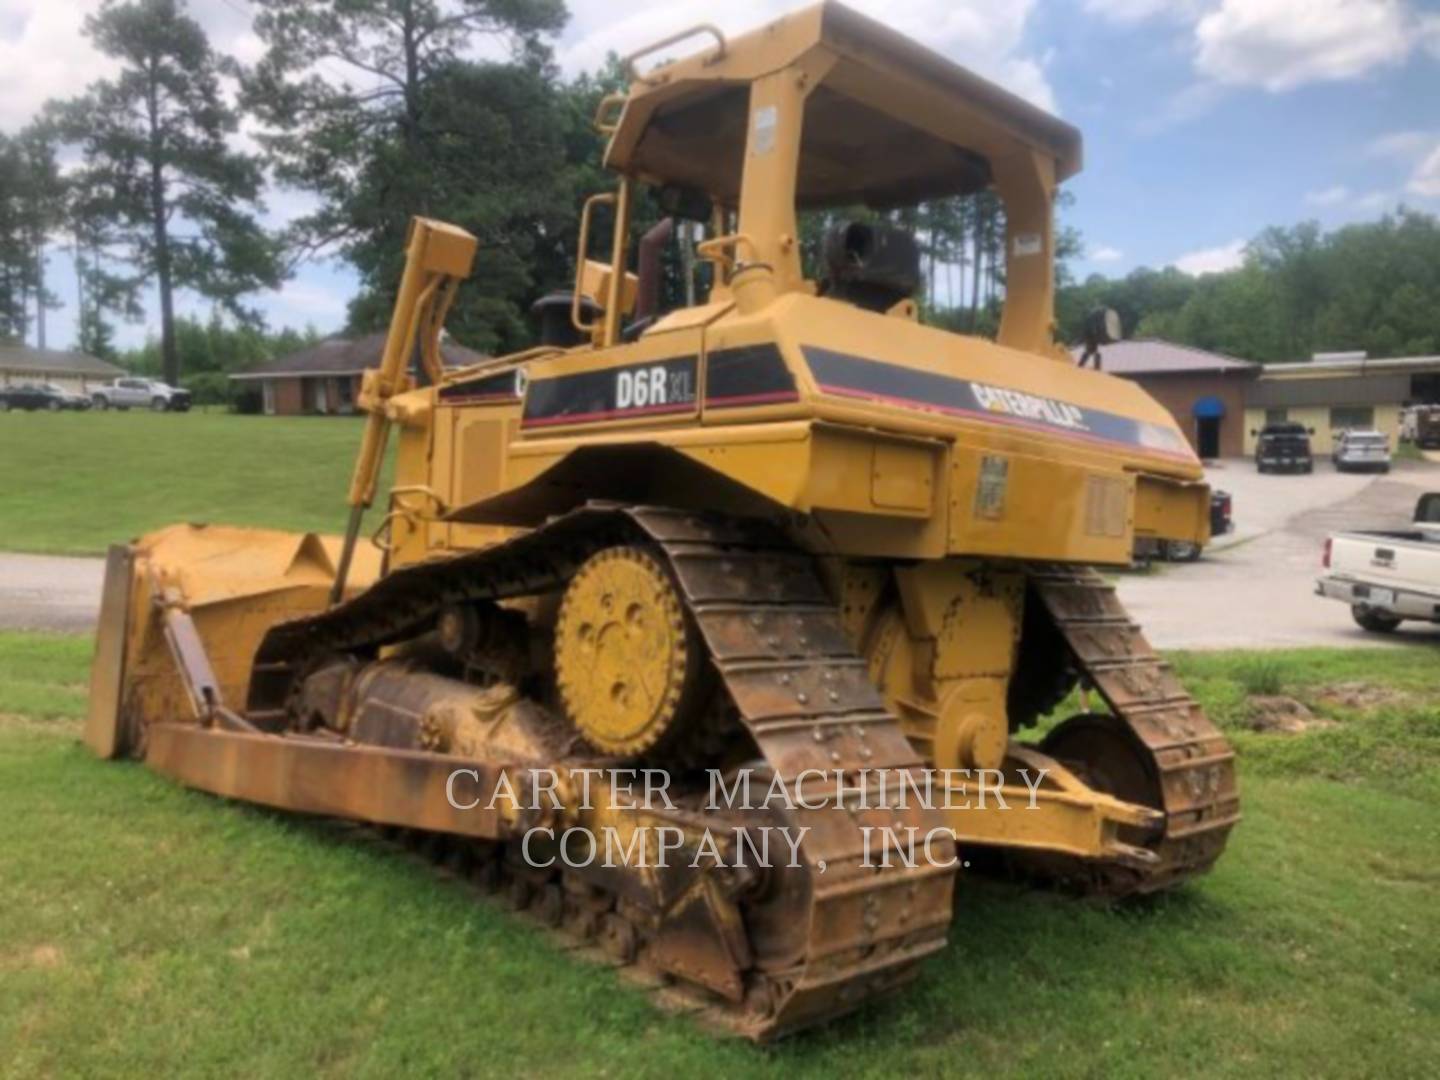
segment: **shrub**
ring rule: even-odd
[[[1236,675],[1238,680],[1248,694],[1257,695],[1272,696],[1280,694],[1285,684],[1285,669],[1283,664],[1276,659],[1263,656],[1258,656],[1246,660],[1237,670]]]
[[[231,400],[231,382],[222,372],[200,372],[185,377],[182,381],[183,386],[191,393],[193,404],[202,406],[209,405],[228,405]]]

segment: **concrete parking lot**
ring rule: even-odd
[[[1226,461],[1207,471],[1211,484],[1233,494],[1236,531],[1218,540],[1198,563],[1162,565],[1149,574],[1124,574],[1120,586],[1121,597],[1154,644],[1162,648],[1275,648],[1312,645],[1365,646],[1393,642],[1440,641],[1440,627],[1407,624],[1390,636],[1361,632],[1343,605],[1313,595],[1326,534],[1338,530],[1396,527],[1409,523],[1419,494],[1440,489],[1440,466],[1431,462],[1398,461],[1390,475],[1338,473],[1323,459],[1311,476],[1259,475],[1250,461]]]
[[[1225,461],[1209,470],[1210,483],[1233,494],[1236,531],[1218,540],[1198,563],[1161,565],[1152,572],[1122,575],[1119,592],[1154,644],[1162,648],[1272,648],[1311,645],[1362,646],[1393,641],[1429,641],[1440,644],[1440,628],[1408,625],[1390,637],[1366,633],[1355,626],[1344,606],[1312,595],[1325,535],[1334,530],[1399,526],[1408,522],[1419,494],[1440,488],[1440,462],[1398,462],[1390,475],[1339,474],[1324,460],[1310,476],[1258,475],[1249,461]],[[0,553],[0,629],[88,631],[97,617],[103,561]]]

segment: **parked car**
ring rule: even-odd
[[[1322,564],[1327,573],[1317,580],[1317,595],[1349,604],[1355,622],[1368,632],[1391,633],[1405,620],[1440,623],[1440,491],[1422,496],[1418,501],[1411,530],[1337,533],[1326,539]]]
[[[1333,459],[1335,468],[1340,471],[1375,469],[1382,472],[1389,472],[1391,465],[1391,453],[1388,438],[1382,432],[1371,430],[1346,430],[1340,434],[1336,442]]]
[[[1192,542],[1166,541],[1145,537],[1136,539],[1134,558],[1138,563],[1154,559],[1176,562],[1180,561],[1191,562],[1199,560],[1204,546]],[[1230,493],[1220,490],[1212,490],[1210,505],[1211,539],[1225,534],[1233,529],[1232,507],[1233,501]]]
[[[1258,471],[1262,473],[1279,471],[1313,473],[1313,458],[1310,441],[1313,430],[1293,422],[1270,423],[1257,432],[1251,431],[1257,438],[1256,459]]]
[[[121,377],[92,390],[91,399],[94,408],[101,410],[112,408],[123,410],[133,407],[151,409],[155,411],[189,411],[192,397],[188,391],[172,387],[159,381],[136,377]]]
[[[56,411],[86,409],[90,403],[83,397],[49,383],[43,384],[27,384],[0,388],[0,411],[8,411],[12,409]]]
[[[1212,539],[1217,536],[1223,535],[1233,530],[1233,499],[1230,493],[1218,489],[1212,490],[1210,510]]]
[[[1440,405],[1430,405],[1417,408],[1414,417],[1414,443],[1421,448],[1440,448]]]

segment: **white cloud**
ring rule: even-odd
[[[345,324],[351,290],[336,287],[327,281],[307,280],[302,277],[288,283],[278,292],[267,297],[267,318],[273,325],[298,327],[312,324],[322,331],[337,329]]]
[[[1425,48],[1435,56],[1440,59],[1440,14],[1422,16],[1419,21],[1419,33],[1421,41]]]
[[[1193,17],[1200,9],[1200,0],[1085,0],[1084,9],[1088,14],[1096,15],[1116,23],[1138,23],[1159,15],[1181,18]]]
[[[1121,260],[1124,256],[1123,251],[1114,247],[1102,245],[1089,254],[1088,261],[1099,263],[1115,262]]]
[[[1212,110],[1228,93],[1225,87],[1213,82],[1197,81],[1185,87],[1162,102],[1153,113],[1141,116],[1135,129],[1142,135],[1156,135],[1197,118]]]
[[[1334,206],[1345,202],[1350,194],[1349,189],[1343,185],[1336,185],[1324,189],[1308,192],[1303,197],[1304,203],[1311,206],[1321,207]]]
[[[91,0],[47,0],[43,4],[21,0],[0,0],[0,20],[6,28],[0,39],[0,130],[11,132],[29,122],[47,99],[72,96],[93,79],[112,73],[114,64],[98,56],[81,35],[85,15],[100,6]]]
[[[1411,194],[1427,198],[1440,198],[1440,141],[1417,166],[1406,186],[1406,191]]]
[[[0,131],[13,131],[30,121],[47,100],[74,97],[93,81],[114,74],[116,63],[100,55],[83,35],[84,19],[100,9],[102,0],[0,0]],[[249,16],[238,0],[189,0],[188,11],[208,32],[213,48],[248,61],[258,57],[259,43],[251,31]]]
[[[1378,190],[1356,196],[1352,203],[1355,208],[1364,212],[1373,213],[1386,209],[1397,200],[1392,192],[1382,190]]]
[[[1433,132],[1415,130],[1386,133],[1371,140],[1364,149],[1366,156],[1389,158],[1405,161],[1413,161],[1422,156],[1440,140],[1440,136]]]
[[[1408,130],[1388,133],[1374,139],[1363,148],[1366,156],[1390,160],[1411,169],[1405,188],[1407,194],[1424,198],[1440,197],[1440,131]],[[1387,202],[1393,197],[1385,193],[1375,193],[1371,196],[1383,195]]]
[[[1208,273],[1215,273],[1234,269],[1243,263],[1246,242],[1240,238],[1227,244],[1189,253],[1174,260],[1173,265],[1182,272],[1196,276]]]
[[[1002,4],[979,0],[850,0],[850,5],[1052,112],[1056,104],[1041,58],[1022,53],[1024,28],[1037,0],[1018,0]],[[571,21],[557,50],[557,58],[568,75],[598,69],[611,51],[622,56],[671,33],[700,23],[713,22],[729,35],[749,31],[798,8],[797,0],[733,0],[721,6],[707,0],[634,0],[621,9],[611,0],[570,0]],[[697,38],[659,56],[681,56],[707,48],[704,38]]]
[[[1399,0],[1224,0],[1218,9],[1202,17],[1196,27],[1196,67],[1201,73],[1223,84],[1262,87],[1275,93],[1313,82],[1352,79],[1382,66],[1398,64],[1408,57],[1418,39],[1416,19]]]

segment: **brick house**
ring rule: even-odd
[[[1246,411],[1249,388],[1262,369],[1257,364],[1218,353],[1156,339],[1133,339],[1102,347],[1102,370],[1138,383],[1170,412],[1200,458],[1239,457],[1246,452]],[[1082,350],[1076,349],[1073,354],[1078,358]]]
[[[341,415],[353,413],[363,371],[379,365],[387,335],[381,332],[357,338],[331,337],[303,350],[272,360],[253,371],[231,375],[230,379],[240,386],[259,386],[264,413],[268,415]],[[446,367],[463,367],[486,359],[484,355],[448,340],[440,347]]]

